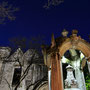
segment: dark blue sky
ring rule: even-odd
[[[79,31],[79,35],[81,35],[81,37],[87,40],[88,40],[88,36],[90,33],[90,15],[89,0],[64,0],[64,3],[61,4],[57,6],[53,7],[51,6],[49,10],[44,9],[43,6],[47,0],[5,0],[10,2],[8,3],[13,3],[13,5],[19,7],[20,9],[20,11],[16,13],[16,20],[12,22],[8,22],[4,25],[0,25],[0,46],[8,46],[9,42],[8,41],[10,38],[19,36],[29,38],[35,36],[41,35],[45,37],[46,39],[46,43],[49,42],[50,42],[52,32],[53,33],[54,33],[56,38],[57,37],[60,36],[61,31],[65,28],[67,30],[71,33],[72,28],[73,29],[77,29]],[[0,0],[0,1],[4,1],[2,0]]]

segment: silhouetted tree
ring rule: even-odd
[[[16,17],[15,17],[14,13],[20,9],[18,8],[13,7],[12,3],[11,5],[9,4],[7,3],[9,2],[2,1],[4,2],[0,2],[0,24],[4,24],[7,20],[11,21],[15,20]]]
[[[10,39],[9,38],[10,44],[10,46],[13,50],[14,51],[19,47],[24,51],[26,51],[28,49],[32,49],[36,50],[40,55],[41,53],[41,45],[44,44],[45,41],[43,36],[35,36],[37,37],[32,37],[28,40],[27,38],[23,37],[14,37]]]
[[[46,8],[47,9],[51,7],[49,6],[56,6],[64,2],[64,0],[48,0],[46,4],[45,3],[44,8]]]
[[[10,39],[9,40],[11,49],[14,51],[19,47],[24,51],[28,48],[28,42],[26,38],[24,37],[14,37]]]

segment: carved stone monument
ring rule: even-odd
[[[51,90],[64,90],[63,78],[62,65],[62,58],[66,52],[72,50],[70,49],[75,50],[77,50],[82,52],[85,56],[85,57],[89,58],[87,59],[88,63],[88,67],[90,67],[90,43],[83,39],[79,36],[78,35],[78,31],[76,30],[72,30],[72,35],[68,36],[68,31],[64,30],[62,33],[62,36],[59,37],[55,39],[53,34],[51,40],[51,45],[49,46],[42,46],[42,50],[44,58],[44,62],[46,66],[47,65],[49,71],[51,68],[51,74],[50,74],[51,76],[49,80],[51,79],[51,84],[48,85],[52,85],[48,87],[51,87]],[[82,63],[84,62],[80,63],[79,64],[80,60],[81,59],[77,60],[79,59],[74,59],[76,60],[73,60],[73,62],[75,65],[76,66],[77,66],[74,62],[78,63],[80,66],[80,67],[78,67],[75,71],[76,78],[77,82],[76,82],[74,78],[72,72],[73,74],[72,69],[67,69],[68,73],[71,73],[72,79],[72,80],[68,81],[70,83],[68,86],[66,82],[66,87],[70,87],[69,86],[73,88],[73,89],[74,90],[76,90],[76,89],[72,87],[76,87],[77,89],[77,84],[78,82],[78,88],[81,90],[86,90],[85,83],[83,76],[83,69],[81,72],[80,68],[81,68],[82,65],[82,70],[85,65],[85,64]],[[73,90],[72,89],[66,89],[69,90]],[[79,84],[79,80],[80,78],[80,82]],[[74,67],[74,68],[75,69],[77,67]],[[76,58],[76,56],[74,57]],[[78,71],[78,75],[77,73]],[[67,80],[65,81],[67,82]],[[72,55],[73,57],[73,54]],[[90,69],[89,70],[90,72]]]
[[[71,88],[73,90],[74,87],[75,90],[79,90],[78,87],[77,81],[74,77],[73,72],[73,67],[69,65],[66,67],[67,71],[67,77],[65,81],[65,90],[68,89],[70,90]]]

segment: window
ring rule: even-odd
[[[20,80],[21,74],[21,68],[15,68],[14,71],[13,79],[12,84],[12,86],[16,86],[17,84]]]

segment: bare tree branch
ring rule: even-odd
[[[16,17],[14,15],[15,12],[19,10],[19,8],[16,8],[11,5],[7,4],[9,3],[4,1],[1,3],[0,4],[0,24],[2,24],[6,22],[8,20],[12,21],[15,20]]]
[[[31,61],[24,72],[20,79],[20,80],[16,86],[14,90],[17,90],[18,87],[23,80],[23,78],[24,80],[27,75],[31,65],[32,65],[34,56],[35,56],[35,53],[34,53],[31,59]]]
[[[64,0],[48,0],[47,2],[43,7],[47,9],[51,8],[49,7],[52,6],[56,6],[64,2]]]

